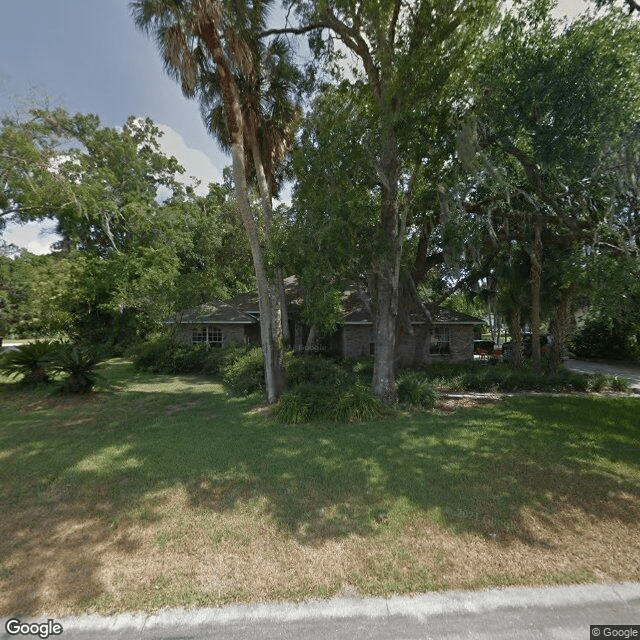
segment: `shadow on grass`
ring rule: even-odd
[[[640,520],[638,400],[633,398],[519,397],[494,405],[444,416],[429,413],[348,426],[322,424],[285,427],[250,411],[261,398],[231,399],[204,380],[187,376],[159,378],[143,374],[132,381],[157,385],[164,379],[167,390],[126,391],[87,397],[65,406],[66,399],[40,403],[23,412],[28,393],[1,389],[0,400],[8,406],[0,430],[0,508],[5,517],[0,526],[0,578],[5,594],[4,614],[27,614],[47,606],[42,584],[80,605],[100,596],[103,588],[95,578],[100,551],[109,543],[125,554],[138,551],[137,531],[160,518],[164,490],[181,486],[194,509],[225,513],[244,503],[266,511],[281,529],[304,546],[353,535],[377,536],[385,526],[400,526],[403,515],[395,507],[399,500],[455,532],[481,535],[506,544],[516,538],[531,546],[546,546],[521,523],[523,508],[533,509],[538,518],[555,526],[558,513],[574,507],[592,518],[636,525]],[[111,382],[132,383],[131,370],[125,365],[110,372]]]

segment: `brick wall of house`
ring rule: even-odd
[[[373,341],[373,330],[371,325],[344,325],[342,333],[342,349],[343,357],[348,358],[358,358],[370,357],[370,345]]]
[[[451,362],[461,362],[473,359],[473,325],[450,325],[450,354],[429,354],[425,347],[422,360],[426,363],[446,361]],[[370,345],[373,341],[373,330],[371,325],[344,325],[342,339],[342,351],[345,358],[357,358],[370,357]],[[412,336],[408,335],[402,338],[399,349],[399,366],[409,366],[414,363],[415,355],[415,340],[419,338],[418,327],[416,327],[416,334]]]
[[[223,335],[223,347],[238,343],[243,344],[245,341],[245,325],[241,324],[210,324],[206,326],[221,328]],[[187,344],[192,344],[192,333],[194,329],[200,329],[205,325],[193,324],[180,324],[175,333],[176,339]]]

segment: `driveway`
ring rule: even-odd
[[[568,359],[563,364],[569,369],[576,372],[590,374],[599,373],[627,378],[630,383],[632,391],[640,394],[640,367],[636,367],[627,365],[613,365],[599,362]]]

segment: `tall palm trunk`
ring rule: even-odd
[[[283,390],[285,381],[282,347],[282,336],[278,310],[279,304],[275,286],[269,280],[266,273],[262,248],[260,243],[256,221],[250,207],[246,174],[244,146],[244,124],[238,92],[226,61],[222,52],[220,41],[215,29],[207,29],[200,34],[216,62],[216,75],[223,97],[223,103],[231,137],[232,169],[238,209],[249,241],[257,283],[260,315],[261,346],[263,351],[265,380],[267,402],[271,404],[277,401]]]
[[[265,223],[265,237],[268,249],[269,248],[271,237],[271,229],[273,220],[272,199],[265,172],[261,154],[257,142],[256,136],[252,133],[251,136],[251,147],[257,181]],[[282,270],[277,268],[274,283],[277,294],[277,302],[279,310],[279,316],[276,321],[280,324],[280,330],[284,344],[291,344],[284,284]]]
[[[232,154],[233,162],[232,167],[238,207],[249,242],[252,255],[258,290],[260,317],[261,344],[263,353],[267,402],[271,404],[277,401],[283,390],[285,382],[282,347],[282,335],[280,330],[278,297],[275,286],[269,281],[265,270],[262,250],[259,240],[255,221],[249,203],[244,162],[244,150],[242,144],[235,141],[232,145]]]

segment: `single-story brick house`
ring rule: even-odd
[[[235,343],[260,343],[259,309],[257,292],[250,292],[225,301],[217,300],[175,314],[166,320],[165,324],[174,325],[178,339],[190,344],[207,343],[216,347],[223,347]],[[424,317],[416,313],[410,315],[412,332],[406,331],[400,336],[397,352],[398,364],[402,366],[447,360],[457,362],[473,359],[474,328],[484,322],[480,319],[447,309],[428,306],[432,320],[430,328]],[[373,322],[370,314],[361,300],[361,296],[355,288],[346,289],[343,298],[344,317],[334,334],[319,337],[311,347],[311,351],[317,351],[346,358],[360,358],[374,356]],[[310,329],[301,320],[303,297],[295,276],[284,279],[290,330],[294,351],[301,352],[310,346],[306,344]]]

